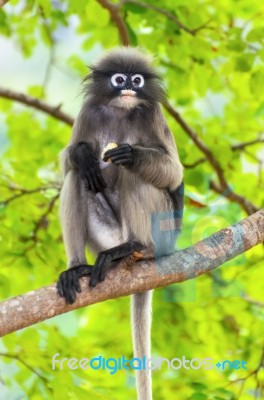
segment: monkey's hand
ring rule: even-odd
[[[86,189],[91,191],[94,193],[101,192],[107,186],[102,176],[99,166],[99,161],[94,155],[90,154],[89,158],[84,161],[84,162],[79,164],[79,173],[81,178],[85,183],[85,185]]]
[[[57,284],[57,289],[60,296],[65,298],[66,303],[71,304],[75,302],[76,298],[76,294],[81,292],[81,287],[79,281],[82,277],[90,275],[92,271],[92,267],[88,265],[79,265],[62,272],[59,277]]]
[[[116,147],[112,149],[107,151],[104,155],[103,160],[107,162],[110,158],[112,162],[112,163],[116,165],[123,165],[129,167],[132,165],[134,160],[133,151],[132,147],[128,144],[121,144]]]
[[[101,171],[99,167],[99,161],[91,147],[88,143],[84,142],[80,142],[73,146],[70,153],[70,157],[73,164],[79,173],[80,178],[84,181],[86,189],[91,191],[95,193],[102,191],[107,186],[102,176]]]

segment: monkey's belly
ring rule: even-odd
[[[95,195],[91,195],[87,201],[88,212],[87,221],[87,244],[93,251],[97,253],[104,250],[117,246],[123,243],[122,231],[121,226],[115,213],[115,210],[110,203],[108,198],[102,193],[98,193]]]

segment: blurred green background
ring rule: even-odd
[[[65,267],[66,261],[58,218],[58,197],[61,181],[58,154],[67,143],[71,134],[71,127],[63,121],[18,101],[5,98],[6,89],[40,99],[74,117],[78,114],[82,98],[81,83],[89,65],[105,50],[124,43],[136,45],[155,56],[155,65],[164,78],[170,102],[207,148],[217,162],[229,187],[241,197],[232,200],[219,180],[219,172],[186,130],[165,110],[168,123],[175,136],[181,159],[185,167],[186,205],[184,228],[179,247],[189,246],[216,231],[246,217],[252,204],[256,207],[263,207],[264,57],[264,5],[258,0],[245,1],[175,0],[140,1],[68,0],[10,0],[0,10],[0,295],[2,300],[54,282]],[[169,370],[165,367],[153,373],[154,399],[226,400],[239,399],[247,400],[263,398],[264,378],[264,293],[263,247],[257,247],[227,263],[218,270],[194,280],[155,291],[153,309],[153,356],[199,358],[212,357],[214,362],[237,359],[246,361],[248,370]],[[98,304],[63,315],[3,338],[0,343],[0,400],[85,399],[136,399],[134,376],[131,371],[120,371],[113,375],[101,370],[51,371],[51,357],[58,352],[63,357],[132,357],[129,321],[129,297]],[[250,207],[245,206],[248,199]]]

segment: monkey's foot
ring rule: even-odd
[[[60,296],[65,298],[66,303],[71,304],[75,303],[77,293],[81,293],[81,288],[79,280],[83,277],[91,275],[93,267],[88,265],[79,265],[71,268],[67,270],[62,272],[59,277],[57,284],[57,289]]]
[[[139,252],[145,247],[139,243],[132,240],[113,248],[104,251],[99,253],[94,266],[92,270],[91,278],[89,284],[90,286],[95,287],[98,282],[102,282],[105,278],[107,271],[112,264],[117,265],[117,261],[121,261],[124,258],[130,256],[134,252]]]

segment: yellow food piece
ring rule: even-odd
[[[117,147],[119,146],[115,143],[108,143],[108,144],[103,150],[101,154],[101,156],[102,160],[104,156],[107,151]],[[111,163],[112,162],[110,158],[107,162]]]

